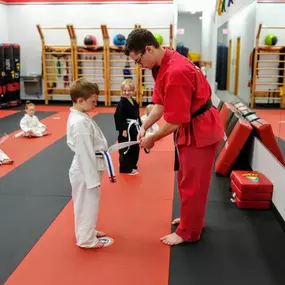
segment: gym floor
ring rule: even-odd
[[[111,184],[105,175],[102,191],[98,229],[102,230],[114,239],[114,244],[109,247],[98,250],[83,250],[75,245],[71,191],[68,178],[68,171],[73,156],[66,144],[65,133],[69,107],[65,106],[37,106],[37,115],[48,127],[52,135],[39,139],[9,138],[0,147],[15,161],[14,165],[0,166],[0,284],[11,285],[75,285],[83,284],[130,285],[208,285],[212,284],[227,285],[285,285],[285,235],[277,219],[274,211],[240,210],[230,201],[229,178],[217,176],[213,173],[207,208],[206,224],[201,241],[194,244],[185,244],[171,248],[160,243],[159,238],[173,230],[171,223],[172,219],[179,216],[179,200],[173,164],[174,158],[172,139],[171,135],[157,144],[150,154],[141,153],[139,167],[140,174],[136,176],[120,175],[117,171],[117,183]],[[110,146],[116,142],[117,134],[114,128],[113,108],[96,108],[92,115],[103,131]],[[6,133],[12,136],[19,130],[19,121],[23,114],[20,110],[1,110],[0,123],[1,136]],[[112,154],[116,171],[118,168],[118,154]]]

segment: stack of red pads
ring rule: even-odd
[[[236,203],[238,208],[255,209],[269,209],[271,202],[273,190],[273,185],[262,173],[255,171],[232,171],[230,176],[231,180],[231,187],[233,195],[232,201]]]
[[[220,144],[215,166],[215,173],[225,176],[229,174],[232,169],[235,162],[239,156],[248,139],[252,134],[258,138],[264,145],[279,161],[285,167],[285,161],[276,140],[272,127],[269,123],[262,119],[252,110],[241,102],[237,102],[235,103],[221,103],[219,107],[221,120],[224,126],[225,134],[226,135],[224,141]]]

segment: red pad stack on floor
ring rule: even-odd
[[[273,185],[262,173],[255,171],[232,171],[230,178],[231,178],[231,187],[233,194],[233,196],[238,208],[257,209],[269,209],[271,202],[273,189]]]

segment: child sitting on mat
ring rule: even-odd
[[[121,98],[116,108],[114,116],[116,130],[119,132],[118,137],[118,142],[137,141],[137,137],[141,124],[139,109],[139,105],[133,97],[135,94],[135,84],[131,79],[127,79],[122,82],[121,87]],[[138,175],[138,170],[137,163],[139,158],[140,146],[138,144],[119,150],[120,173],[125,173],[131,175]]]
[[[39,120],[35,114],[35,105],[29,101],[27,101],[25,107],[25,111],[26,113],[20,122],[20,126],[22,130],[22,132],[16,136],[22,135],[28,137],[41,137],[47,135],[47,127],[39,121]]]
[[[102,175],[107,167],[103,156],[97,156],[97,152],[106,152],[108,148],[107,140],[99,127],[88,113],[96,106],[99,90],[98,85],[80,78],[71,85],[70,92],[70,96],[74,106],[71,108],[67,123],[67,144],[74,153],[73,161],[69,170],[69,177],[72,189],[72,197],[74,205],[75,236],[77,246],[84,248],[101,248],[105,245],[98,239],[106,234],[96,230],[97,219],[99,210],[100,192],[100,188],[102,181]]]
[[[145,113],[141,118],[141,121],[144,122],[146,120],[154,106],[153,104],[150,104],[146,106]],[[160,127],[156,124],[158,123],[155,123],[146,131],[146,135],[150,135],[155,133],[159,128]]]

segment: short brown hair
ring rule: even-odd
[[[79,78],[78,80],[74,81],[70,89],[70,95],[72,102],[76,103],[78,98],[88,99],[93,94],[99,94],[99,88],[97,84],[95,83],[90,82],[83,78]]]
[[[135,29],[131,31],[131,32],[128,36],[125,46],[125,55],[129,56],[130,52],[138,53],[142,53],[145,51],[145,47],[148,46],[154,46],[154,48],[159,48],[160,46],[154,35],[148,30],[144,29]]]

